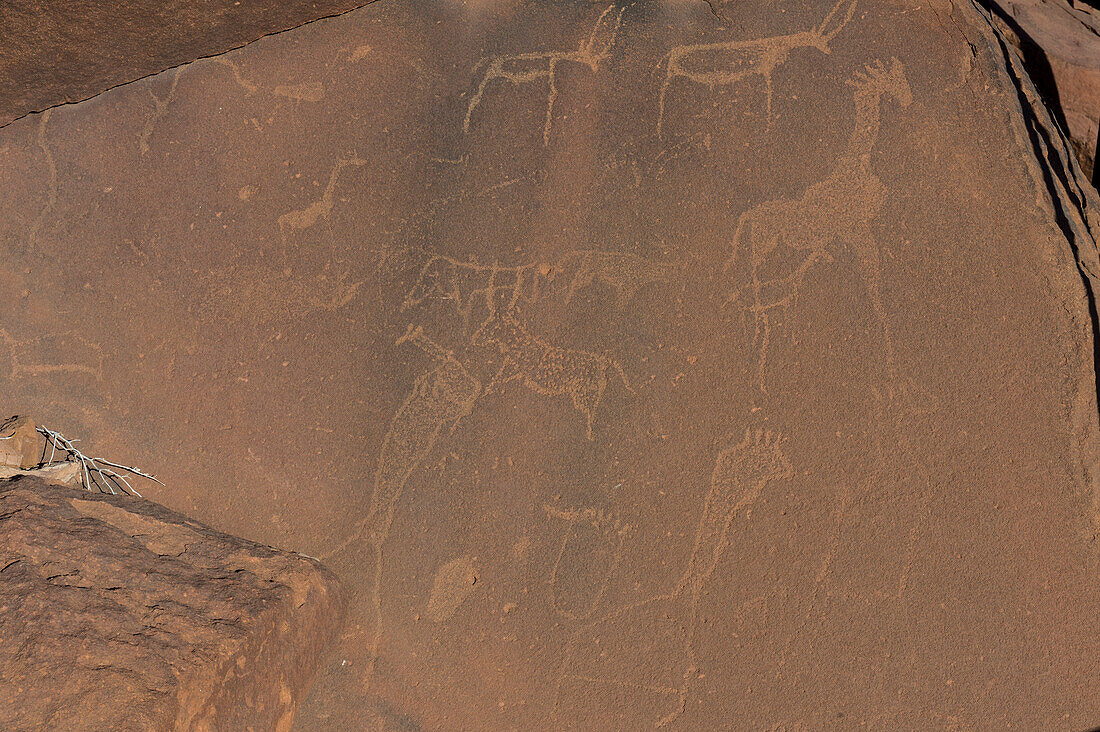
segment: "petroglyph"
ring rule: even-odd
[[[312,276],[302,276],[289,269],[280,272],[257,266],[232,266],[211,272],[204,280],[208,290],[199,308],[200,313],[216,320],[240,323],[268,324],[299,319],[313,313],[336,311],[348,305],[358,294],[363,281],[350,282],[346,272],[333,274],[326,270]]]
[[[578,631],[569,642],[555,701],[555,713],[584,704],[592,697],[590,685],[608,685],[633,689],[652,697],[667,698],[662,715],[648,722],[660,728],[674,721],[685,710],[692,683],[700,673],[695,640],[699,622],[700,599],[729,547],[731,525],[742,512],[747,518],[769,482],[792,478],[794,469],[784,450],[780,434],[747,429],[741,441],[718,451],[687,567],[672,591],[621,607]],[[636,657],[638,646],[626,642],[614,648],[602,636],[619,637],[641,627],[648,641],[643,647],[663,649],[659,659],[650,661]],[[577,697],[566,702],[562,696],[575,686]],[[680,664],[683,670],[678,678],[672,670]],[[634,728],[641,728],[642,720],[634,720]],[[650,705],[638,705],[637,710],[651,709]],[[619,650],[625,657],[616,657]]]
[[[149,152],[148,140],[159,121],[164,117],[170,104],[174,99],[180,77],[184,70],[182,67],[174,72],[167,94],[162,99],[156,96],[150,88],[149,92],[154,104],[154,109],[139,134],[139,150],[142,158]]]
[[[228,68],[232,73],[237,84],[245,91],[245,95],[249,96],[257,91],[260,87],[249,82],[244,78],[236,64],[221,56],[204,59],[200,59],[179,68],[173,75],[168,91],[163,98],[159,98],[150,90],[149,92],[154,104],[154,108],[142,129],[138,134],[139,150],[142,158],[149,152],[149,140],[158,123],[162,120],[167,113],[169,107],[176,97],[178,85],[183,74],[192,70],[200,70],[205,68],[204,64],[217,64]]]
[[[395,344],[411,343],[432,357],[433,365],[416,379],[410,392],[395,413],[381,447],[369,512],[350,537],[323,558],[332,557],[365,540],[373,550],[375,561],[373,576],[369,583],[373,632],[369,641],[370,659],[361,679],[364,687],[369,686],[383,633],[383,617],[381,609],[381,586],[384,562],[383,548],[388,536],[398,502],[410,477],[432,451],[444,427],[450,425],[452,431],[461,419],[470,414],[482,390],[481,384],[453,354],[426,336],[422,328],[410,326]]]
[[[735,289],[726,304],[743,301],[747,289],[752,299],[745,307],[755,320],[755,338],[759,345],[758,374],[760,389],[766,392],[764,375],[772,325],[771,311],[788,307],[795,299],[805,276],[815,264],[833,258],[828,249],[835,241],[845,243],[855,251],[858,269],[883,330],[887,368],[893,370],[893,346],[880,288],[880,254],[870,226],[885,202],[887,190],[871,168],[871,155],[879,134],[881,99],[888,94],[906,108],[913,99],[901,62],[894,58],[888,67],[880,62],[869,66],[849,84],[854,87],[855,125],[849,141],[830,176],[808,188],[799,199],[781,199],[763,203],[741,215],[732,242],[733,254],[724,269],[736,277],[747,273],[751,281]],[[780,246],[806,254],[799,264],[784,276],[761,279],[761,270]],[[747,268],[740,260],[748,256]]]
[[[39,336],[25,340],[17,340],[4,329],[0,328],[0,377],[5,375],[3,366],[7,365],[7,376],[11,379],[27,379],[36,380],[60,376],[80,376],[100,381],[104,378],[104,354],[102,348],[76,332],[66,332]]]
[[[754,76],[762,77],[765,85],[765,106],[769,126],[771,121],[773,88],[771,79],[777,68],[787,62],[795,49],[812,48],[827,54],[832,52],[828,45],[852,18],[857,0],[839,0],[818,26],[808,31],[764,38],[675,46],[661,61],[666,64],[666,71],[659,95],[657,129],[659,139],[663,134],[662,129],[668,91],[674,80],[682,79],[714,89],[719,86],[731,86]]]
[[[575,408],[586,418],[586,438],[593,440],[593,424],[600,401],[608,383],[607,372],[612,369],[618,374],[624,386],[633,393],[628,380],[620,365],[608,356],[591,352],[553,346],[532,335],[510,314],[492,314],[474,334],[471,341],[473,346],[495,348],[505,359],[485,391],[485,395],[512,381],[518,381],[531,390],[543,396],[569,396]]]
[[[510,311],[523,302],[533,304],[558,281],[572,272],[566,297],[567,303],[582,289],[595,285],[607,286],[614,291],[614,307],[624,311],[640,289],[649,284],[667,279],[671,266],[654,262],[632,254],[578,249],[553,263],[534,262],[512,267],[459,260],[442,255],[432,255],[423,267],[401,306],[403,311],[431,300],[450,302],[463,324],[463,332],[468,332],[474,308],[483,304],[489,313],[496,310],[495,297],[499,294],[506,297],[505,308]]]
[[[634,255],[615,252],[588,251],[576,253],[570,256],[579,256],[579,262],[574,278],[570,284],[566,302],[569,302],[578,291],[595,283],[605,284],[615,291],[614,309],[623,311],[642,287],[655,282],[667,280],[670,266],[658,264]]]
[[[475,589],[480,576],[475,564],[476,558],[465,556],[448,561],[438,569],[435,575],[426,610],[427,617],[434,622],[441,623],[450,618]]]
[[[544,510],[550,518],[565,521],[567,528],[549,578],[554,609],[561,616],[571,620],[588,620],[599,606],[612,576],[621,560],[624,540],[630,531],[629,525],[624,525],[612,509],[561,510],[545,504]]]
[[[244,90],[246,96],[250,96],[260,89],[259,86],[250,82],[244,77],[239,68],[235,63],[224,56],[217,56],[206,59],[201,59],[196,61],[187,68],[202,68],[201,64],[205,63],[221,65],[230,70],[236,83]]]
[[[45,158],[47,174],[47,200],[31,224],[28,234],[29,249],[33,251],[37,248],[39,232],[46,219],[57,203],[58,185],[58,178],[57,167],[46,137],[46,132],[52,113],[51,108],[41,113],[36,139],[36,143]]]
[[[316,102],[321,101],[324,97],[324,87],[323,82],[308,82],[295,85],[278,85],[274,87],[273,92],[276,96],[280,96],[292,99],[298,101],[305,101]]]
[[[287,233],[306,229],[314,225],[321,218],[327,218],[331,212],[334,204],[334,191],[340,175],[343,170],[350,166],[358,167],[368,163],[353,154],[349,157],[339,159],[330,171],[329,179],[320,199],[316,200],[307,207],[285,213],[278,218],[278,227],[285,243]]]
[[[608,58],[616,40],[620,28],[625,7],[615,12],[615,5],[611,4],[600,14],[590,35],[574,51],[533,52],[502,56],[484,60],[479,65],[487,64],[480,82],[469,104],[463,123],[463,132],[469,134],[472,113],[482,100],[487,86],[494,80],[506,81],[517,87],[524,84],[544,79],[548,80],[549,85],[543,134],[544,145],[549,145],[553,120],[554,107],[558,94],[557,81],[558,65],[569,62],[585,65],[594,73],[598,72],[601,63]]]

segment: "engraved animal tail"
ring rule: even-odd
[[[665,111],[665,101],[667,93],[672,77],[673,72],[671,64],[671,59],[673,54],[677,49],[673,48],[660,59],[654,70],[655,71],[660,70],[662,63],[665,67],[665,76],[662,82],[658,102],[657,135],[659,141],[663,140],[663,119]]]
[[[814,34],[821,39],[819,48],[825,53],[831,53],[828,44],[851,20],[858,0],[839,0],[829,12],[818,27],[814,29]],[[838,20],[841,9],[847,7],[842,19]]]
[[[487,69],[482,76],[475,93],[471,98],[463,123],[463,133],[468,135],[470,126],[471,115],[482,99],[485,89],[492,77]],[[472,71],[473,78],[477,78],[477,74],[489,64],[492,59],[489,57],[484,57],[477,62]]]

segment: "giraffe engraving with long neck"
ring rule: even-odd
[[[774,309],[786,308],[793,302],[808,271],[819,262],[832,260],[829,248],[834,242],[845,242],[855,253],[859,273],[883,332],[886,366],[893,372],[893,345],[881,291],[881,270],[879,249],[870,226],[886,200],[886,188],[872,170],[871,155],[877,141],[881,123],[882,96],[889,95],[905,108],[913,101],[902,63],[894,58],[888,66],[879,62],[869,66],[848,83],[854,88],[855,122],[850,140],[830,176],[808,188],[799,199],[775,199],[761,204],[741,215],[732,242],[733,252],[724,269],[734,279],[747,277],[749,281],[734,288],[726,304],[737,303],[752,315],[755,327],[754,338],[759,345],[758,372],[760,390],[765,391],[765,370]],[[798,265],[781,277],[761,278],[761,272],[780,245],[805,255]]]

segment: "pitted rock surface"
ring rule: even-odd
[[[168,730],[288,729],[327,645],[337,630],[342,606],[335,578],[314,561],[222,534],[147,501],[126,496],[109,496],[52,486],[34,477],[0,481],[0,696],[0,728],[7,730]]]

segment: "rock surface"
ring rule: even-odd
[[[775,0],[767,3],[384,0],[0,129],[0,390],[15,408],[173,481],[146,495],[233,534],[322,557],[354,595],[339,649],[298,714],[298,729],[703,729],[954,728],[1091,729],[1100,717],[1100,585],[1095,338],[1097,205],[1006,39],[966,0]]]
[[[7,730],[290,730],[295,711],[317,668],[324,648],[337,631],[341,606],[335,578],[313,561],[221,534],[154,504],[126,496],[107,496],[52,486],[34,477],[0,481],[0,696],[0,728]]]
[[[1036,79],[1044,96],[1058,111],[1087,176],[1092,175],[1094,181],[1100,181],[1093,172],[1100,131],[1100,8],[1071,0],[992,0],[1007,35],[1022,52],[1031,75]]]
[[[7,467],[19,469],[26,469],[36,467],[41,461],[45,440],[36,430],[33,420],[24,416],[13,416],[0,424],[0,467]]]
[[[236,0],[18,0],[0,3],[0,27],[3,31],[0,53],[0,127],[31,112],[88,98],[104,90],[206,56],[232,49],[261,37],[366,4],[370,0],[253,0],[243,3]]]

